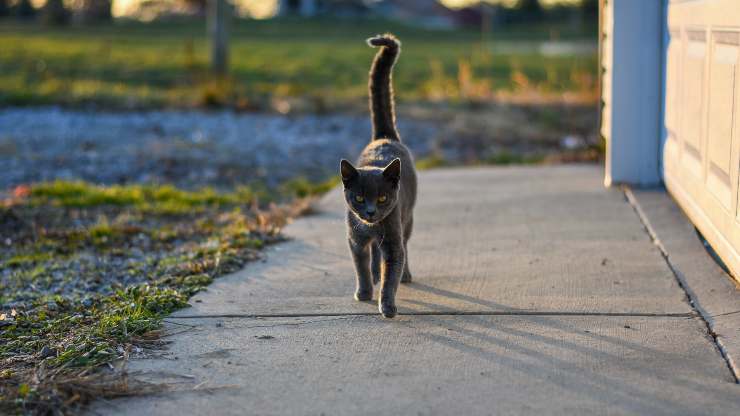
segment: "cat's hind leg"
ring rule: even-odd
[[[402,273],[401,283],[408,283],[412,282],[412,276],[409,270],[408,251],[408,241],[410,238],[412,232],[413,222],[413,216],[404,227],[404,238],[403,242],[404,246],[404,252],[406,253],[403,274]]]
[[[374,242],[371,245],[371,269],[373,284],[377,285],[380,281],[381,274],[382,260],[382,254],[380,248],[378,244]]]

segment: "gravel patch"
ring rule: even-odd
[[[0,110],[0,163],[4,168],[0,180],[0,189],[7,189],[20,184],[58,179],[81,179],[97,183],[169,183],[186,188],[208,185],[223,187],[247,183],[262,183],[272,187],[300,175],[312,180],[322,180],[334,174],[340,158],[354,158],[368,141],[371,129],[367,115],[301,115],[247,114],[228,111],[207,112],[189,111],[155,111],[119,113],[73,110],[50,107],[35,108],[12,108]],[[405,141],[418,157],[429,153],[427,138],[433,136],[436,126],[428,122],[401,120],[399,126]]]

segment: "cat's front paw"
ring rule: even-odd
[[[380,303],[379,306],[379,310],[383,317],[388,318],[393,318],[396,316],[397,312],[397,308],[395,305],[391,304],[384,303]]]
[[[402,274],[401,283],[411,283],[412,281],[412,276],[410,272],[406,271]]]
[[[355,292],[354,296],[355,300],[360,301],[371,301],[373,293],[372,290],[364,291],[359,291],[359,290]]]

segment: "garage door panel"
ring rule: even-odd
[[[680,96],[681,58],[681,49],[682,45],[680,29],[676,28],[672,28],[669,33],[669,40],[667,65],[666,74],[666,127],[669,137],[675,138],[678,130],[680,117],[678,104],[680,101]]]
[[[683,85],[682,110],[683,115],[682,136],[684,145],[683,160],[686,169],[690,171],[695,177],[702,177],[702,133],[704,102],[704,84],[706,49],[705,30],[691,30],[686,32],[688,40],[683,65],[685,74]]]
[[[707,156],[708,160],[707,187],[726,209],[729,213],[732,206],[731,169],[734,122],[734,112],[736,92],[736,73],[739,53],[737,33],[729,32],[714,32],[713,37],[713,48],[710,66],[708,125],[707,129]]]
[[[738,0],[697,0],[687,1],[669,0],[667,29],[671,40],[666,53],[666,106],[665,111],[666,141],[663,150],[664,180],[670,192],[736,276],[740,276],[740,140],[738,134],[740,123],[740,11]]]

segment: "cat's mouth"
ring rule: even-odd
[[[367,215],[362,215],[358,213],[355,212],[355,216],[359,219],[364,223],[369,225],[373,225],[381,221],[382,217],[378,214],[376,214],[371,217]]]

